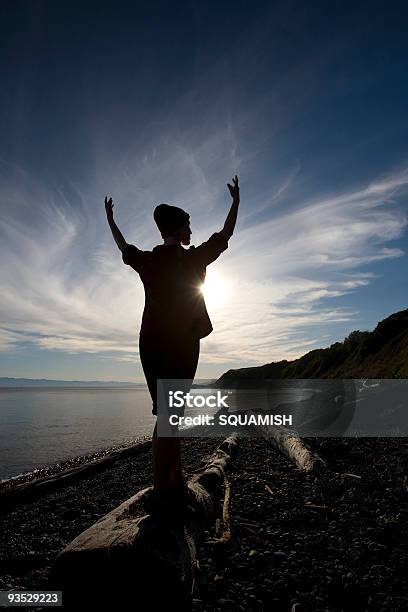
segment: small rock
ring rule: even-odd
[[[222,598],[217,601],[217,605],[220,607],[224,608],[235,607],[235,603],[233,600],[229,599]]]
[[[283,551],[275,551],[274,553],[273,551],[273,556],[275,559],[276,560],[280,562],[287,560],[288,557],[287,556]]]

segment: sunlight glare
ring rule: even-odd
[[[229,290],[224,278],[219,273],[211,271],[207,272],[206,278],[203,285],[201,285],[200,290],[203,293],[207,306],[212,309],[224,305],[228,298]]]

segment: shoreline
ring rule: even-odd
[[[58,477],[77,469],[110,459],[111,455],[117,455],[117,459],[122,454],[137,448],[138,446],[147,442],[151,442],[152,437],[151,433],[133,438],[126,442],[114,445],[89,453],[74,456],[67,459],[44,466],[23,472],[15,476],[0,480],[0,495],[6,491],[10,491],[24,485],[28,485],[37,481],[43,481],[49,478]],[[187,429],[183,439],[196,438],[204,437],[206,432],[205,428],[201,426],[194,426]],[[208,430],[208,437],[216,438],[221,444],[223,436],[214,436],[212,431]],[[225,437],[235,429],[224,427]],[[195,434],[199,431],[199,435]]]
[[[0,494],[5,491],[13,489],[21,485],[30,483],[37,480],[54,477],[62,474],[76,468],[94,463],[103,459],[112,453],[119,453],[140,444],[151,440],[151,435],[145,435],[132,439],[127,443],[114,445],[89,453],[74,456],[67,459],[44,466],[23,472],[15,476],[0,480]]]
[[[144,441],[151,440],[151,434],[146,434],[131,439],[127,441],[91,452],[73,456],[68,458],[35,468],[24,471],[16,475],[0,479],[0,494],[5,491],[33,481],[37,479],[43,479],[49,477],[56,476],[68,470],[97,461],[110,453],[119,451]],[[203,379],[194,382],[193,388],[217,388],[217,379],[211,380]],[[0,390],[42,390],[48,387],[0,387]],[[199,429],[200,435],[205,434],[204,426],[194,426],[187,428],[190,433],[186,433],[186,437],[190,437],[194,436],[194,431]],[[73,386],[65,389],[76,389],[81,390],[94,387],[77,387]],[[128,391],[128,387],[111,387],[117,390],[123,389]],[[59,389],[59,387],[50,387],[52,390]],[[299,381],[295,381],[295,387],[299,385]],[[222,389],[230,388],[227,384]],[[274,408],[280,409],[281,405],[279,405]],[[289,384],[294,385],[293,380]],[[223,429],[227,432],[227,426]],[[148,386],[144,383],[143,388]],[[286,403],[281,406],[286,407]],[[106,390],[105,387],[100,390]],[[135,389],[141,388],[136,386]]]

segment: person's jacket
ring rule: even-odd
[[[191,245],[187,250],[178,244],[162,245],[155,246],[152,251],[144,251],[131,244],[127,245],[122,253],[123,262],[138,272],[143,283],[145,292],[145,302],[140,333],[144,335],[177,337],[177,335],[190,332],[198,338],[204,338],[212,332],[213,327],[207,311],[203,294],[200,289],[205,279],[207,266],[218,258],[220,254],[228,248],[228,242],[222,234],[216,232],[205,242],[196,247]]]

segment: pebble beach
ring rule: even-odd
[[[408,610],[408,587],[406,576],[408,561],[408,519],[407,457],[408,443],[404,438],[310,439],[305,442],[326,461],[328,469],[324,477],[303,473],[267,442],[258,438],[241,438],[233,469],[229,474],[231,493],[229,505],[230,537],[222,543],[213,542],[226,527],[217,523],[207,532],[199,550],[199,564],[192,608],[197,612],[221,610],[279,610],[290,612],[339,610],[368,611]],[[116,459],[92,473],[75,478],[65,485],[27,501],[20,501],[0,516],[0,589],[43,590],[47,588],[49,572],[55,556],[80,533],[138,491],[152,483],[151,446],[147,444],[137,455],[116,454]],[[182,448],[186,477],[193,475],[221,442],[221,438],[185,438]],[[53,477],[67,469],[66,464],[49,470]],[[9,489],[22,483],[17,480],[6,483]],[[95,456],[77,460],[82,463],[95,461]]]

